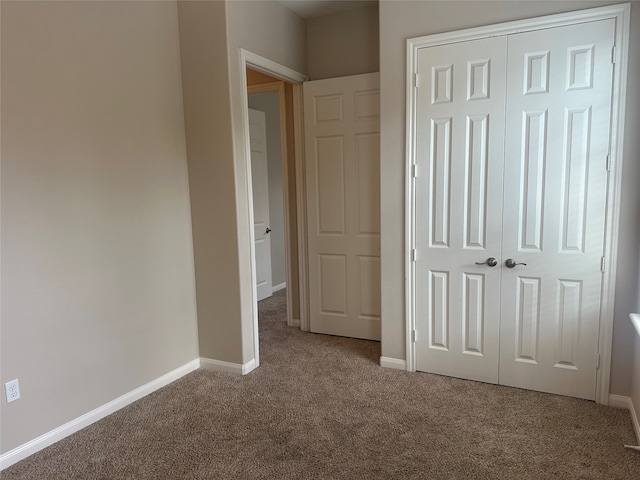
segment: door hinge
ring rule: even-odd
[[[609,171],[610,171],[611,165],[611,156],[609,153],[606,158],[606,170]]]
[[[414,343],[416,342],[416,331],[414,328],[411,332],[411,342]]]
[[[601,357],[599,353],[597,354],[596,363],[596,370],[600,368]]]
[[[616,63],[616,48],[614,45],[612,48],[612,52],[611,63],[614,64]]]
[[[601,257],[601,272],[605,272],[606,263],[605,260],[605,256]]]
[[[412,178],[416,178],[417,176],[417,166],[416,164],[412,164],[411,167],[411,176]]]
[[[416,262],[417,253],[415,248],[411,249],[411,262]]]
[[[419,87],[419,83],[420,75],[417,73],[415,73],[414,76],[414,87],[417,88]]]

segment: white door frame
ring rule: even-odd
[[[415,82],[417,70],[417,49],[449,43],[459,42],[607,19],[614,19],[616,23],[615,48],[612,54],[614,60],[610,142],[610,168],[607,199],[604,254],[606,270],[603,276],[599,336],[600,365],[596,375],[596,403],[609,404],[610,376],[613,330],[617,249],[617,241],[619,229],[620,205],[624,135],[624,124],[630,16],[630,3],[622,4],[510,22],[439,34],[407,39],[407,94],[405,186],[405,272],[406,344],[406,370],[416,371],[416,356],[414,338],[416,325],[415,312],[415,193],[415,114]]]
[[[306,244],[303,233],[307,228],[300,223],[301,200],[300,191],[302,179],[298,174],[303,168],[302,140],[298,138],[302,132],[301,125],[301,92],[295,92],[301,89],[301,85],[308,77],[285,66],[241,48],[239,52],[241,73],[241,103],[243,119],[242,127],[244,130],[242,134],[245,140],[245,156],[247,176],[246,181],[247,200],[249,208],[248,229],[250,233],[250,247],[251,267],[253,332],[254,344],[254,359],[259,366],[259,342],[256,277],[255,242],[253,227],[254,219],[251,168],[249,127],[248,108],[248,91],[246,73],[247,67],[285,81],[294,85],[294,129],[296,137],[296,181],[298,209],[298,233],[300,297],[300,304],[301,328],[308,324],[306,293]],[[285,209],[285,224],[289,223],[289,210],[286,204]],[[287,267],[287,284],[291,285],[290,270]],[[288,183],[284,183],[283,189],[287,188]],[[300,248],[304,243],[304,251]],[[303,253],[305,261],[301,261]]]

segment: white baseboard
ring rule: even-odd
[[[82,429],[139,399],[197,369],[200,365],[199,358],[188,363],[99,407],[40,436],[1,455],[0,456],[0,471],[68,436]]]
[[[632,406],[631,398],[627,396],[618,395],[614,394],[609,395],[608,405],[612,407],[626,409],[631,410],[631,404]]]
[[[276,292],[281,290],[286,289],[286,282],[283,282],[283,283],[276,285],[272,286],[272,293],[276,293]]]
[[[301,320],[300,319],[292,318],[291,321],[291,325],[289,325],[289,326],[297,328],[300,328],[301,322]]]
[[[631,399],[630,401],[630,413],[636,436],[637,442],[640,446],[640,413],[637,409],[640,405],[635,405]]]
[[[640,445],[640,413],[635,407],[631,398],[630,397],[612,394],[609,394],[609,406],[613,407],[620,408],[628,409],[630,413],[632,422],[638,443]]]
[[[241,364],[206,358],[200,357],[200,367],[211,370],[228,373],[239,375],[246,375],[256,368],[255,358],[245,364]]]
[[[398,359],[389,357],[384,357],[380,356],[380,366],[386,368],[396,369],[401,370],[406,370],[406,361],[402,359]]]

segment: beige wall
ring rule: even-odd
[[[201,357],[242,364],[242,346],[241,339],[236,208],[230,102],[227,39],[225,21],[226,7],[224,2],[198,2],[180,1],[178,5],[185,123],[187,146],[196,278],[199,344]]]
[[[265,113],[266,123],[269,202],[271,257],[272,283],[274,287],[286,282],[286,263],[284,217],[283,188],[282,155],[280,120],[280,105],[278,92],[268,92],[266,93],[255,93],[249,95],[249,108],[255,109]]]
[[[360,9],[309,19],[307,25],[308,74],[311,80],[321,79],[375,72],[379,71],[379,41],[378,6]]]
[[[247,163],[249,157],[245,147],[246,132],[242,99],[242,84],[240,58],[240,47],[301,73],[306,71],[306,51],[305,22],[297,15],[277,2],[248,1],[238,2],[232,1],[227,3],[227,30],[230,89],[234,151],[235,183],[237,210],[239,260],[243,353],[243,363],[253,359],[253,320],[252,313],[254,306],[252,294],[250,250],[249,193],[250,184],[247,180]]]
[[[590,1],[544,2],[507,1],[497,2],[474,1],[462,2],[433,2],[381,1],[380,7],[381,135],[381,176],[384,180],[381,186],[382,258],[382,356],[405,359],[404,262],[404,231],[405,97],[406,39],[424,35],[610,4],[615,2]],[[640,191],[637,187],[640,176],[640,141],[637,133],[640,129],[640,106],[640,3],[632,2],[631,41],[626,111],[626,129],[619,248],[615,313],[611,393],[626,395],[630,393],[630,366],[633,348],[628,314],[638,306],[638,243],[640,239]]]
[[[168,2],[1,2],[2,111],[1,184],[2,199],[2,282],[1,383],[18,377],[23,398],[9,405],[2,394],[1,423],[1,452],[7,452],[198,357],[192,244],[181,88],[179,44],[176,4]]]
[[[240,47],[301,72],[306,69],[305,22],[278,2],[219,2],[181,1],[178,5],[179,17],[186,134],[189,167],[198,307],[198,323],[200,356],[233,363],[246,364],[254,359],[253,313],[254,305],[250,252],[249,189],[245,130],[240,59]]]

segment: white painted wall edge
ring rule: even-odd
[[[634,405],[632,400],[630,398],[629,402],[630,406],[630,412],[632,421],[634,428],[638,445],[640,445],[640,413],[636,407],[640,407]]]
[[[239,375],[245,375],[252,372],[257,366],[254,358],[245,364],[241,364],[200,357],[200,367],[206,369]]]
[[[632,313],[628,316],[630,316],[631,323],[633,324],[636,330],[639,337],[640,337],[640,314],[636,313]]]
[[[1,455],[0,460],[0,471],[84,428],[153,392],[158,389],[167,385],[200,367],[200,359],[195,359],[180,367],[105,404],[42,435]]]
[[[272,286],[272,293],[285,289],[287,284],[285,282],[282,283],[274,286]]]
[[[640,419],[639,421],[640,413],[640,403],[640,398],[637,393],[637,389],[635,388],[636,382],[640,383],[640,365],[637,364],[640,359],[635,359],[636,363],[632,368],[632,395],[629,399],[630,409],[632,419],[638,443],[640,446]],[[636,313],[632,313],[629,315],[631,323],[632,323],[637,333],[639,340],[640,338],[640,314]],[[634,404],[634,399],[636,403]]]
[[[618,408],[628,409],[630,413],[633,426],[638,444],[640,444],[640,413],[635,407],[631,398],[627,396],[616,395],[614,394],[609,394],[609,406],[613,407]]]
[[[396,369],[401,370],[406,370],[407,367],[406,360],[393,358],[389,357],[385,357],[381,356],[380,359],[380,366],[386,368]]]

